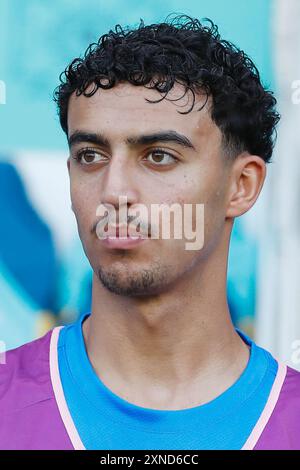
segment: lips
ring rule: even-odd
[[[130,234],[128,229],[128,225],[116,226],[114,226],[110,225],[109,227],[108,225],[108,230],[104,232],[104,238],[108,238],[113,239],[117,238],[120,239],[130,239],[135,240],[141,238],[147,238],[147,235],[146,235],[141,232],[135,232]]]
[[[135,232],[130,235],[127,225],[119,226],[113,226],[108,226],[108,231],[103,232],[103,237],[101,240],[102,244],[107,248],[113,250],[128,250],[132,249],[149,240],[148,236],[145,236],[145,234]]]

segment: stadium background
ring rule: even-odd
[[[265,186],[256,204],[249,212],[236,220],[230,250],[228,277],[228,300],[234,323],[255,338],[257,342],[295,367],[300,368],[300,250],[299,243],[300,221],[299,199],[300,165],[300,105],[297,93],[300,77],[300,2],[295,0],[190,0],[183,2],[179,0],[146,0],[142,2],[135,0],[53,0],[47,3],[36,0],[0,0],[0,274],[0,346],[10,349],[39,336],[53,325],[71,322],[81,313],[90,309],[91,270],[83,253],[71,207],[66,162],[68,151],[65,138],[60,128],[52,95],[60,73],[72,59],[82,53],[88,45],[117,24],[136,26],[142,17],[146,24],[161,21],[170,13],[182,13],[202,19],[208,17],[218,25],[221,35],[243,49],[254,61],[261,73],[263,83],[275,91],[282,116],[273,162],[267,168],[268,174]]]

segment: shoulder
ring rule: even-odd
[[[280,395],[281,400],[283,400],[286,406],[292,407],[296,406],[300,413],[300,372],[297,370],[287,365],[285,369],[285,374]]]
[[[283,362],[277,360],[278,369],[274,383],[270,394],[269,401],[273,410],[272,416],[278,419],[283,423],[289,423],[296,419],[298,420],[300,426],[300,372]]]
[[[52,383],[56,373],[57,345],[60,327],[56,327],[40,338],[25,344],[15,349],[7,351],[5,357],[5,363],[0,365],[0,449],[8,450],[31,449],[69,449],[73,448],[59,410]]]
[[[43,336],[14,349],[10,350],[5,353],[4,359],[0,365],[0,413],[6,413],[18,409],[24,408],[53,396],[50,376],[49,357],[51,338],[55,329],[49,331]]]
[[[263,429],[261,434],[255,447],[256,450],[300,450],[300,372],[285,364],[279,362],[278,372],[267,404],[263,414],[262,424],[258,427]]]

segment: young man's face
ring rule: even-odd
[[[121,295],[144,295],[162,292],[194,270],[206,261],[222,238],[226,221],[226,195],[230,167],[222,153],[221,132],[211,119],[208,104],[200,111],[196,111],[205,103],[205,96],[197,95],[193,110],[187,114],[181,114],[176,111],[189,111],[192,101],[192,94],[183,95],[184,88],[178,83],[160,103],[149,103],[144,99],[157,100],[162,96],[156,91],[124,82],[108,90],[99,89],[92,97],[72,95],[69,102],[68,115],[68,136],[71,140],[75,132],[100,135],[105,138],[106,144],[91,143],[87,137],[79,138],[71,146],[68,164],[70,177],[72,206],[77,220],[79,233],[85,252],[94,271],[106,288]],[[100,204],[119,209],[119,196],[127,197],[128,209],[143,203],[150,211],[152,203],[170,205],[177,203],[183,208],[185,204],[204,204],[204,246],[200,249],[186,250],[187,240],[184,235],[179,239],[172,238],[146,239],[130,246],[121,247],[100,239],[96,234],[95,225],[99,219],[97,208]],[[137,144],[126,142],[130,138],[169,131],[176,132],[190,141],[191,147],[174,141]],[[88,149],[85,154],[81,154],[81,164],[73,158],[84,149]]]

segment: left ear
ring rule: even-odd
[[[241,153],[233,163],[230,172],[231,173],[228,191],[228,199],[226,217],[231,218],[237,217],[245,213],[253,206],[257,199],[263,186],[266,175],[266,164],[261,157],[254,155],[250,155],[247,153]]]

